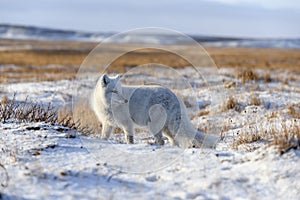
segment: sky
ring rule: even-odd
[[[125,31],[136,28],[149,27],[159,27],[171,29],[188,34],[235,37],[270,38],[300,38],[300,0],[153,0],[149,1],[137,0],[46,0],[0,0],[0,23],[4,23],[22,25],[30,25],[62,29],[66,29],[99,32],[118,32]]]

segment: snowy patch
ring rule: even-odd
[[[210,134],[219,135],[220,140],[215,149],[194,148],[183,150],[172,146],[168,143],[164,146],[150,145],[146,134],[142,131],[136,135],[136,144],[130,145],[125,144],[123,134],[116,134],[107,142],[101,140],[96,136],[84,136],[80,133],[63,126],[41,122],[35,123],[24,123],[13,120],[0,124],[0,198],[5,199],[141,199],[209,199],[298,199],[300,188],[300,151],[296,148],[280,154],[276,146],[270,144],[269,137],[272,131],[284,132],[288,127],[299,126],[300,121],[295,116],[299,110],[300,98],[300,79],[295,78],[288,83],[284,83],[284,79],[289,77],[289,73],[285,73],[281,79],[267,83],[261,80],[253,84],[248,82],[243,85],[239,79],[227,88],[226,83],[231,80],[229,75],[236,72],[232,69],[223,69],[216,72],[204,67],[203,72],[208,75],[206,87],[203,80],[196,81],[192,86],[197,91],[193,94],[183,90],[181,95],[191,104],[188,100],[192,98],[197,99],[198,113],[191,113],[192,122],[200,130]],[[0,85],[0,98],[6,95],[10,98],[16,93],[16,100],[21,102],[25,100],[27,96],[32,100],[44,103],[52,102],[56,107],[60,107],[71,102],[73,95],[92,89],[96,79],[91,80],[82,80],[34,83],[23,83]],[[241,110],[231,109],[223,109],[229,96],[234,96]],[[184,69],[180,70],[189,77],[193,76],[191,69]],[[257,105],[253,105],[253,96],[258,97]],[[295,131],[289,128],[288,133]],[[244,133],[245,138],[239,140]],[[294,111],[289,107],[293,106]]]

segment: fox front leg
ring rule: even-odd
[[[108,140],[111,134],[114,129],[114,127],[108,124],[103,124],[101,136],[101,139]]]

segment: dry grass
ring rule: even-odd
[[[72,126],[83,134],[86,135],[94,135],[100,133],[101,133],[101,129],[102,127],[98,119],[89,104],[89,100],[87,99],[78,99],[74,104],[72,109],[72,104],[68,104],[58,110],[58,122],[61,124],[67,124],[72,123],[73,125]]]
[[[21,66],[16,67],[16,66],[13,67],[9,65],[5,66],[2,66],[1,72],[0,75],[0,84],[3,83],[25,82],[27,82],[51,81],[66,80],[74,79],[77,71],[80,68],[77,66],[68,66],[56,65],[39,67],[37,66]]]
[[[297,119],[295,118],[288,121],[280,118],[267,118],[267,123],[263,126],[260,124],[256,124],[248,125],[241,129],[233,139],[233,148],[238,149],[240,145],[246,145],[251,144],[255,142],[262,141],[270,146],[276,146],[281,154],[286,152],[292,149],[300,149],[300,127],[299,118]],[[248,151],[254,151],[257,147],[249,145],[248,147]],[[281,125],[278,127],[278,123]]]
[[[228,99],[226,104],[225,107],[227,110],[234,109],[236,108],[237,104],[237,100],[232,96],[231,95]]]
[[[4,96],[1,101],[0,108],[0,119],[3,123],[7,123],[5,122],[10,119],[15,119],[22,122],[43,122],[52,123],[56,121],[56,114],[54,108],[50,103],[47,105],[42,105],[38,103],[34,102],[30,102],[26,99],[24,102],[20,103],[16,101],[15,100],[15,95],[12,100],[8,99],[8,97]]]
[[[193,116],[192,118],[197,118],[203,116],[209,115],[210,111],[207,109],[201,109],[198,113]]]
[[[222,111],[225,112],[233,109],[234,110],[238,112],[241,112],[242,108],[243,110],[242,106],[234,96],[229,96],[227,100],[226,99],[222,107]]]
[[[280,153],[282,154],[290,150],[291,149],[300,149],[300,127],[299,123],[294,123],[290,126],[287,126],[287,124],[283,122],[282,124],[283,130],[280,132],[274,133],[274,137],[272,142],[270,144],[278,147]],[[296,118],[294,121],[296,122]]]
[[[273,81],[271,74],[273,73],[273,69],[270,68],[265,70],[265,72],[256,72],[259,71],[255,68],[247,69],[249,68],[241,67],[235,67],[235,75],[237,80],[241,80],[242,85],[244,85],[247,83],[254,83],[260,81],[262,81],[266,83],[269,83]],[[292,69],[289,70],[292,72],[298,73],[296,72],[298,72],[300,68],[298,70]],[[277,69],[280,67],[276,68]],[[273,75],[274,77],[274,74]]]
[[[68,128],[77,130],[83,134],[87,135],[94,134],[100,132],[101,128],[99,123],[96,117],[93,112],[88,105],[87,101],[82,100],[75,103],[73,112],[71,107],[67,106],[58,110],[51,105],[51,102],[47,105],[43,105],[36,102],[28,101],[27,99],[23,102],[17,102],[15,99],[15,95],[12,100],[4,96],[1,101],[0,108],[0,120],[3,124],[10,120],[14,120],[27,123],[32,122],[44,122],[54,124],[59,124]]]
[[[243,69],[241,73],[240,72],[239,77],[241,77],[242,82],[243,86],[246,82],[250,81],[254,81],[258,80],[258,76],[256,72],[252,70],[247,69]]]
[[[239,134],[237,138],[234,138],[233,145],[234,149],[238,149],[238,145],[239,146],[243,144],[249,144],[255,142],[256,142],[262,139],[262,137],[257,133],[249,131],[250,132],[244,132],[240,134]]]
[[[267,72],[264,77],[264,82],[266,83],[270,83],[272,80],[270,73],[271,72]]]
[[[79,67],[90,52],[97,44],[95,43],[71,42],[52,42],[30,41],[4,40],[0,40],[0,45],[5,46],[14,47],[10,50],[0,51],[0,64],[5,65],[13,64],[22,67],[18,69],[11,68],[7,69],[0,74],[0,82],[3,83],[19,81],[36,81],[69,79],[74,78]],[[252,80],[257,80],[255,71],[249,69],[264,68],[269,70],[278,69],[290,69],[299,72],[300,66],[300,50],[266,49],[238,48],[223,48],[207,47],[206,49],[216,64],[217,66],[228,67],[243,69],[238,75],[245,82]],[[123,55],[110,64],[114,72],[121,73],[132,67],[142,65],[146,63],[160,63],[164,65],[181,68],[192,65],[190,63],[179,56],[166,51],[155,49],[144,49],[130,52]],[[95,63],[87,63],[93,66],[103,66],[109,57],[118,55],[131,49],[132,45],[116,44],[108,44],[103,46],[103,50],[96,56]],[[186,45],[178,46],[174,45],[168,47],[176,49],[180,48],[187,54],[201,62],[205,66],[211,66],[211,61],[204,56],[199,55],[193,47]],[[267,74],[263,79],[267,82],[271,82],[271,76]],[[28,45],[34,49],[21,49]],[[46,67],[50,65],[58,66],[53,69]],[[13,50],[16,46],[20,50]],[[161,46],[162,50],[165,47]]]
[[[299,70],[300,68],[299,63],[300,65],[300,50],[292,50],[276,49],[254,48],[214,48],[208,47],[207,50],[212,57],[215,61],[218,66],[231,67],[243,68],[248,69],[254,69],[261,68],[270,70],[277,69],[284,69]]]
[[[261,101],[256,94],[252,94],[250,98],[251,98],[251,105],[258,106],[259,106],[263,103]]]
[[[288,112],[291,117],[298,119],[300,119],[300,105],[298,104],[295,104],[288,106]]]

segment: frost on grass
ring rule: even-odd
[[[15,93],[13,97],[11,100],[7,96],[3,96],[0,105],[0,120],[3,124],[10,120],[12,121],[25,122],[29,123],[32,122],[43,122],[53,124],[59,124],[65,127],[79,131],[83,134],[87,135],[96,132],[92,126],[97,127],[97,125],[90,123],[89,119],[82,120],[79,118],[74,119],[74,116],[71,108],[66,106],[61,108],[57,108],[52,105],[51,102],[46,104],[32,101],[29,101],[27,97],[23,102],[19,102],[15,100]],[[83,101],[76,104],[76,109],[73,109],[77,116],[94,116],[91,109],[89,109],[87,104],[82,105]]]
[[[224,80],[222,85],[211,84],[211,88],[206,87],[202,82],[197,83],[196,93],[198,97],[199,112],[191,115],[194,126],[207,133],[214,131],[214,126],[219,127],[220,132],[214,133],[222,136],[215,150],[201,149],[187,149],[174,164],[157,171],[141,174],[130,174],[109,167],[107,163],[94,159],[92,154],[87,150],[81,140],[82,137],[94,140],[93,134],[89,134],[91,130],[96,134],[100,132],[101,126],[95,119],[86,99],[79,100],[72,106],[69,99],[62,103],[50,105],[46,98],[56,85],[64,92],[58,91],[59,99],[67,98],[73,89],[65,89],[68,81],[45,83],[20,83],[17,88],[18,92],[14,98],[14,84],[1,86],[2,96],[0,111],[1,120],[0,133],[1,143],[0,180],[6,187],[0,186],[1,195],[5,199],[121,199],[154,199],[249,199],[253,198],[280,199],[298,199],[300,187],[299,182],[300,175],[299,166],[300,158],[299,149],[300,81],[299,76],[279,71],[271,71],[257,70],[247,71],[223,68],[221,75],[207,69],[211,76],[206,80],[212,82],[217,79]],[[136,155],[149,149],[155,153],[164,148],[173,148],[169,146],[163,147],[153,147],[141,140],[133,146],[122,144],[124,140],[123,134],[115,134],[111,139],[111,146],[118,146],[122,152],[131,149]],[[219,87],[226,98],[220,100],[220,104],[214,106],[208,92]],[[19,98],[18,94],[24,96],[25,91],[29,97],[38,97],[38,102]],[[85,128],[86,136],[82,136],[76,137],[80,127]],[[181,69],[189,78],[193,76],[191,69]],[[182,91],[185,96],[185,102],[190,103],[189,92]],[[9,178],[8,184],[6,184],[3,174],[7,174]],[[140,165],[146,166],[150,165],[141,159]],[[108,156],[114,157],[116,152],[111,152]],[[285,74],[277,78],[276,74]],[[143,133],[143,129],[136,134]]]

